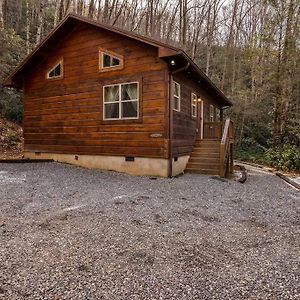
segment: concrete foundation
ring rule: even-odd
[[[185,156],[177,157],[177,159],[172,158],[172,176],[175,176],[180,174],[183,173],[186,168],[188,161],[190,156],[188,155]]]
[[[91,155],[61,154],[51,153],[29,152],[25,152],[24,155],[25,158],[34,159],[52,159],[58,162],[67,163],[93,169],[110,170],[114,171],[121,172],[133,175],[144,175],[153,176],[168,177],[168,159],[152,158],[145,158],[135,157],[133,161],[126,161],[124,156],[109,156]],[[176,173],[180,168],[178,162],[174,163],[176,170],[175,175],[180,173]]]

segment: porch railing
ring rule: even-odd
[[[203,138],[206,139],[221,139],[222,136],[223,122],[204,122],[203,125]]]
[[[222,136],[220,147],[220,175],[221,177],[225,177],[228,173],[233,173],[233,122],[232,122],[230,118],[226,119]]]

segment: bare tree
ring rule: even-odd
[[[43,28],[44,10],[44,5],[43,1],[38,0],[40,1],[37,2],[37,27],[36,40],[36,44],[39,44],[41,41]]]
[[[93,18],[95,10],[95,0],[90,0],[89,8],[88,12],[88,16],[91,18]]]
[[[3,0],[0,0],[0,28],[3,28],[4,27],[3,12],[3,4],[4,6]]]
[[[25,26],[26,38],[25,43],[26,41],[26,53],[29,54],[30,50],[30,22],[31,18],[30,17],[30,12],[29,3],[30,2],[26,1],[26,21]]]

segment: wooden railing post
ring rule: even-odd
[[[232,121],[228,118],[226,120],[222,136],[220,147],[220,175],[221,177],[225,177],[227,170],[231,173],[233,172],[233,149],[232,145],[233,135],[233,126]]]
[[[234,166],[233,153],[233,144],[231,141],[230,146],[230,165],[229,170],[230,174],[233,174],[234,170]]]
[[[220,177],[223,177],[224,175],[224,149],[225,151],[224,146],[221,142],[220,147],[220,172],[219,170],[220,174],[219,173]]]

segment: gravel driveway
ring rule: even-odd
[[[300,299],[299,275],[300,271],[300,193],[274,175],[252,170],[246,183],[242,184],[232,181],[224,182],[205,176],[189,174],[173,179],[134,177],[112,172],[103,172],[54,163],[31,163],[27,164],[0,164],[0,299],[10,300],[17,299],[83,299],[139,299],[221,299]]]

